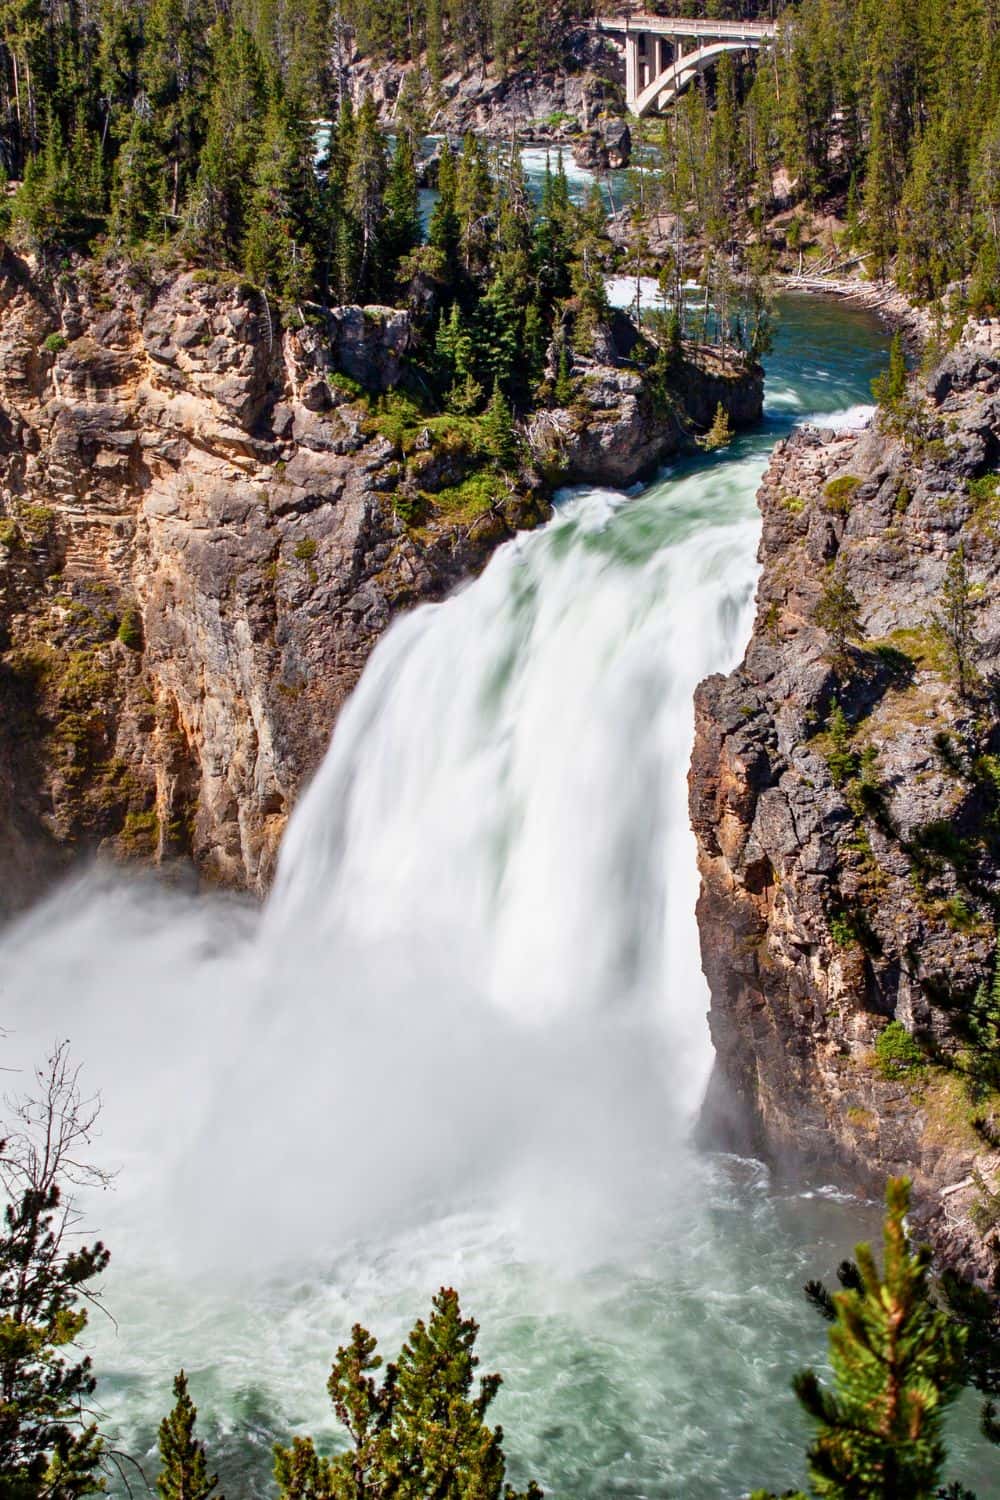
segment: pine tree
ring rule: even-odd
[[[428,116],[425,104],[422,73],[419,68],[412,68],[404,74],[397,99],[395,112],[400,132],[408,135],[411,152],[415,152],[422,137],[426,135],[428,128]]]
[[[459,247],[466,273],[482,272],[487,266],[490,248],[489,227],[494,201],[494,186],[484,146],[473,134],[466,133],[456,171],[454,208],[459,230]]]
[[[964,157],[951,117],[942,115],[925,129],[915,149],[906,182],[901,193],[898,280],[922,301],[929,301],[939,296],[955,272],[968,270],[967,247],[971,224],[965,205],[969,204]]]
[[[576,300],[576,311],[574,331],[574,347],[581,353],[590,353],[598,328],[607,322],[610,312],[605,285],[605,264],[611,248],[605,232],[606,212],[600,189],[595,183],[583,210],[576,215],[577,229],[570,273],[572,289]],[[636,250],[637,262],[641,253]],[[645,238],[639,234],[637,241]]]
[[[907,372],[902,337],[898,332],[891,339],[889,365],[887,370],[875,378],[872,383],[872,392],[876,401],[883,410],[890,412],[894,411],[905,396],[907,387]]]
[[[858,761],[851,742],[852,733],[850,724],[839,701],[834,700],[829,717],[827,728],[830,747],[827,756],[827,762],[834,785],[840,787],[857,773]]]
[[[797,1396],[818,1430],[809,1452],[809,1473],[814,1495],[824,1500],[931,1500],[938,1492],[945,1455],[942,1433],[943,1416],[961,1389],[965,1375],[963,1356],[966,1333],[934,1302],[929,1281],[930,1251],[909,1245],[904,1223],[909,1204],[909,1182],[898,1178],[888,1182],[882,1271],[866,1243],[856,1248],[856,1275],[849,1276],[843,1290],[827,1299],[832,1317],[829,1355],[834,1388],[824,1387],[813,1370],[803,1371],[793,1382]],[[753,1500],[770,1500],[760,1491]]]
[[[426,40],[427,64],[432,84],[435,90],[439,88],[443,74],[442,59],[442,33],[441,0],[426,0]]]
[[[359,253],[354,299],[364,301],[377,288],[381,266],[382,239],[384,228],[384,202],[387,177],[386,152],[375,103],[367,93],[357,116],[351,155],[347,173],[347,210],[356,231]]]
[[[498,384],[494,388],[490,402],[482,420],[482,428],[487,452],[500,469],[509,470],[517,463],[518,447],[511,408]]]
[[[352,300],[357,281],[360,252],[358,229],[347,209],[347,178],[354,147],[356,124],[350,94],[345,92],[342,105],[331,129],[324,167],[325,175],[320,187],[317,223],[321,283],[328,297],[339,304]]]
[[[385,1495],[411,1500],[541,1500],[541,1492],[533,1482],[521,1496],[504,1482],[503,1429],[489,1427],[484,1418],[501,1384],[499,1375],[484,1375],[474,1387],[478,1359],[473,1351],[479,1326],[462,1316],[456,1292],[444,1288],[434,1297],[430,1321],[418,1320],[397,1359],[377,1379],[383,1365],[374,1338],[357,1324],[349,1344],[338,1349],[328,1384],[331,1401],[349,1439],[349,1451],[326,1459],[318,1454],[312,1439],[296,1439],[291,1448],[275,1448],[275,1471],[281,1500],[363,1500]]]
[[[975,209],[977,213],[980,244],[974,271],[974,284],[970,291],[970,303],[975,311],[995,311],[1000,304],[1000,107],[986,130],[977,151],[972,174]]]
[[[71,1065],[65,1044],[61,1044],[37,1075],[39,1094],[17,1106],[15,1123],[0,1160],[0,1176],[7,1199],[0,1242],[0,1492],[14,1500],[33,1500],[41,1495],[60,1500],[97,1493],[105,1487],[99,1471],[103,1444],[87,1412],[95,1386],[90,1357],[73,1358],[73,1352],[89,1320],[83,1302],[98,1299],[92,1283],[106,1268],[110,1254],[99,1241],[88,1246],[72,1243],[77,1216],[65,1192],[67,1181],[106,1180],[98,1172],[80,1165],[80,1149],[90,1141],[98,1105],[81,1097],[77,1070]]]
[[[965,1027],[971,1047],[968,1069],[976,1093],[1000,1088],[1000,940],[994,951],[992,976],[989,981],[984,979],[977,987],[965,1023]]]
[[[969,305],[972,312],[977,315],[995,316],[1000,309],[1000,245],[992,236],[984,241],[978,252],[969,289]]]
[[[127,140],[131,129],[133,113],[140,104],[140,87],[139,70],[143,39],[142,16],[136,13],[135,8],[121,0],[100,0],[98,27],[96,66],[98,84],[104,105],[103,123],[106,136],[116,142]]]
[[[162,182],[162,163],[149,123],[143,114],[137,111],[133,115],[129,134],[116,163],[112,208],[111,229],[113,237],[131,246],[162,233],[164,209]]]
[[[513,289],[502,276],[497,275],[478,304],[474,324],[474,367],[485,379],[488,388],[497,386],[506,393],[511,393],[518,383],[518,368],[522,359],[521,320]]]
[[[523,336],[524,360],[521,369],[522,378],[519,388],[526,397],[530,395],[544,374],[547,349],[547,342],[544,316],[537,297],[529,303],[524,315]]]
[[[876,92],[872,104],[873,119],[864,193],[864,243],[872,258],[876,277],[886,277],[897,243],[896,215],[899,198],[899,180],[893,156],[887,119],[889,111],[887,102],[882,92]]]
[[[157,1480],[157,1489],[162,1500],[209,1500],[217,1488],[217,1476],[208,1474],[205,1447],[195,1436],[197,1410],[189,1394],[185,1372],[181,1370],[173,1381],[175,1405],[170,1414],[161,1421],[159,1432],[159,1452],[162,1468]]]
[[[67,144],[61,124],[51,113],[43,127],[44,149],[28,160],[23,183],[14,200],[12,214],[14,226],[19,236],[31,249],[41,251],[65,245],[86,246],[100,226],[104,205],[102,157],[99,144],[81,118],[77,120]]]
[[[216,264],[230,264],[241,252],[254,185],[254,177],[269,107],[268,82],[260,53],[250,31],[238,24],[231,28],[220,23],[215,31],[212,59],[214,85],[206,112],[206,140],[199,159],[198,174],[184,211],[183,241],[191,251]]]
[[[463,317],[459,305],[454,303],[447,318],[442,314],[439,325],[436,343],[436,355],[439,385],[445,392],[445,402],[449,409],[460,414],[470,414],[478,410],[482,402],[483,390],[475,375],[475,351],[472,337]]]
[[[973,628],[973,592],[965,565],[964,546],[961,542],[949,559],[940,594],[940,607],[934,616],[934,628],[942,640],[949,656],[951,669],[961,698],[967,699],[979,680],[974,661],[976,643]]]
[[[438,183],[438,199],[433,210],[428,231],[428,243],[441,255],[444,277],[448,283],[453,282],[457,270],[459,257],[460,228],[456,212],[456,170],[454,157],[446,140],[442,147],[439,164]]]
[[[325,107],[330,94],[332,50],[331,45],[332,18],[331,0],[301,0],[297,5],[284,7],[281,15],[283,35],[278,39],[278,49],[283,61],[283,79],[289,96],[302,99],[306,115],[313,116]]]
[[[150,0],[146,13],[140,76],[158,146],[167,164],[169,207],[172,214],[177,215],[196,171],[198,153],[204,138],[205,87],[210,63],[209,12],[205,0]]]
[[[311,156],[311,140],[301,126],[302,110],[280,96],[272,99],[253,169],[252,192],[247,212],[248,225],[243,243],[243,264],[248,276],[266,291],[298,305],[312,297],[315,283],[315,258],[310,238],[316,215],[316,193]]]
[[[553,172],[547,158],[535,231],[534,258],[540,304],[545,315],[550,316],[557,302],[569,295],[571,290],[570,268],[572,263],[571,228],[571,206],[563,163],[560,155],[557,172]]]
[[[382,233],[382,251],[384,266],[384,284],[388,292],[393,287],[399,263],[422,242],[422,222],[412,142],[409,133],[403,130],[397,139],[390,166],[384,200],[385,220]]]
[[[831,637],[833,662],[841,665],[846,661],[849,642],[863,639],[864,631],[860,616],[860,604],[846,579],[841,573],[833,572],[826,581],[813,614],[814,622]]]
[[[734,431],[728,414],[723,404],[719,401],[712,426],[698,441],[700,447],[709,452],[715,451],[731,443],[734,436]]]
[[[980,1419],[980,1430],[987,1441],[994,1445],[1000,1445],[1000,1415],[997,1404],[1000,1393],[1000,1305],[996,1298],[950,1269],[944,1269],[939,1290],[948,1313],[965,1333],[964,1353],[966,1386],[976,1390],[984,1397]],[[999,988],[997,974],[1000,964],[995,965],[993,988],[996,993]],[[1000,994],[994,993],[994,1007],[1000,1007]]]
[[[572,402],[576,389],[573,379],[570,358],[564,338],[560,344],[553,393],[554,402],[557,407],[566,407]]]

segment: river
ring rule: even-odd
[[[262,916],[241,901],[186,895],[94,873],[63,890],[0,939],[7,1064],[26,1066],[64,1035],[104,1100],[98,1158],[120,1170],[114,1189],[85,1207],[115,1255],[105,1292],[116,1323],[95,1315],[90,1332],[106,1424],[131,1453],[148,1458],[176,1368],[184,1364],[228,1496],[269,1494],[270,1442],[295,1432],[334,1433],[324,1386],[332,1353],[359,1318],[393,1351],[440,1284],[454,1284],[481,1325],[482,1366],[506,1377],[495,1411],[505,1425],[514,1481],[532,1476],[560,1500],[614,1496],[714,1500],[801,1481],[806,1430],[788,1386],[793,1370],[822,1356],[826,1332],[800,1295],[805,1278],[830,1273],[857,1236],[877,1225],[877,1209],[828,1189],[776,1190],[759,1162],[696,1154],[687,1139],[711,1062],[694,916],[697,879],[685,797],[695,683],[738,660],[751,625],[758,523],[754,494],[774,441],[809,412],[855,420],[886,349],[883,333],[862,313],[805,298],[782,304],[763,426],[714,457],[683,461],[639,493],[567,493],[550,525],[503,547],[476,583],[397,622],[378,648],[287,833],[276,889]]]

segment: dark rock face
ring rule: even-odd
[[[698,691],[690,802],[702,877],[699,920],[717,1062],[705,1125],[777,1155],[841,1171],[849,1182],[878,1190],[890,1172],[913,1175],[923,1227],[950,1260],[996,1280],[997,1231],[981,1235],[968,1216],[979,1195],[970,1172],[994,1182],[1000,1160],[973,1125],[974,1115],[995,1110],[996,1097],[973,1106],[961,1068],[964,1025],[977,988],[995,973],[1000,867],[994,758],[1000,750],[1000,723],[990,685],[1000,666],[1000,346],[1000,328],[980,330],[933,377],[921,432],[906,443],[873,427],[853,436],[802,430],[777,448],[759,496],[764,519],[756,625],[743,663],[731,676],[710,678]],[[963,547],[981,687],[963,702],[937,628],[948,561]],[[814,615],[831,578],[846,580],[857,600],[866,638],[842,662]],[[891,1019],[917,1036],[925,1058],[914,1073],[887,1065],[875,1047]],[[835,732],[838,701],[847,729]]]
[[[386,391],[396,386],[402,378],[406,356],[412,348],[412,332],[408,312],[391,308],[346,306],[333,309],[330,316],[330,352],[334,367],[370,391]]]
[[[158,281],[90,266],[49,283],[8,253],[0,258],[0,918],[26,903],[71,857],[96,851],[160,862],[192,861],[204,878],[261,892],[269,880],[287,813],[325,750],[339,707],[356,682],[374,644],[398,611],[445,593],[484,563],[499,541],[546,515],[545,502],[517,493],[481,519],[460,526],[432,517],[416,533],[397,513],[402,456],[383,438],[371,435],[339,375],[377,392],[397,381],[411,338],[408,314],[385,308],[339,308],[327,327],[283,328],[257,294],[232,279],[173,273]]]

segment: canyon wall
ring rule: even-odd
[[[763,519],[756,621],[745,659],[733,674],[705,681],[698,693],[690,797],[702,879],[698,912],[717,1063],[703,1122],[715,1139],[838,1173],[850,1186],[879,1192],[888,1172],[914,1176],[919,1219],[951,1260],[995,1278],[998,1231],[988,1223],[988,1194],[998,1167],[1000,1056],[982,1043],[997,966],[997,903],[1000,896],[1000,719],[997,707],[1000,622],[1000,324],[976,329],[902,405],[892,432],[881,421],[854,435],[800,429],[776,449],[759,496]],[[943,623],[958,592],[971,630],[968,680],[963,686]]]
[[[162,862],[191,860],[208,879],[261,892],[268,881],[289,807],[324,752],[338,708],[358,678],[371,647],[396,612],[420,599],[438,597],[485,560],[496,543],[548,512],[536,496],[520,493],[480,517],[429,519],[417,530],[398,514],[399,461],[393,443],[371,432],[355,394],[395,383],[412,337],[408,314],[389,309],[338,308],[330,320],[291,329],[248,286],[206,273],[85,267],[52,279],[39,276],[8,252],[0,271],[0,915],[21,906],[69,857],[98,850]]]

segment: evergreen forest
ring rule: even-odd
[[[441,171],[442,200],[424,248],[413,165],[447,71],[483,76],[574,66],[573,31],[591,20],[591,5],[542,5],[533,0],[410,0],[374,6],[367,0],[94,0],[5,0],[0,12],[0,170],[6,180],[4,218],[14,240],[43,255],[98,248],[125,255],[166,242],[192,263],[236,269],[269,293],[290,302],[401,301],[423,275],[467,312],[487,289],[492,299],[482,321],[532,352],[533,375],[558,299],[581,295],[587,317],[601,312],[599,211],[574,221],[557,186],[537,216],[508,151],[499,171],[482,143],[470,142]],[[714,248],[773,244],[764,227],[779,210],[830,208],[844,220],[843,247],[923,301],[938,299],[955,282],[976,311],[996,306],[1000,221],[1000,7],[992,0],[805,0],[780,9],[780,39],[755,70],[723,60],[705,86],[690,89],[665,121],[648,126],[659,147],[632,190],[641,212],[662,203],[678,214],[678,252],[694,263]],[[395,141],[390,150],[373,102],[349,94],[349,64],[359,56],[410,64],[393,108]],[[735,3],[685,9],[748,17],[768,14],[772,6]],[[782,231],[793,249],[800,224],[794,218]]]
[[[406,389],[381,399],[374,419],[398,444],[455,440],[471,422],[491,484],[519,466],[524,418],[540,406],[571,408],[579,392],[573,366],[614,345],[608,276],[657,277],[663,306],[628,347],[664,411],[689,344],[711,338],[751,368],[768,348],[771,276],[804,260],[817,221],[832,223],[838,269],[895,285],[949,323],[1000,313],[1000,0],[686,0],[642,6],[655,13],[779,22],[776,40],[753,61],[725,57],[662,118],[629,122],[638,151],[610,212],[606,182],[574,202],[563,157],[578,135],[549,125],[550,157],[539,194],[529,189],[517,138],[490,140],[468,131],[433,146],[433,209],[426,206],[428,139],[455,87],[606,70],[605,118],[625,114],[622,60],[596,24],[620,10],[611,0],[0,0],[0,238],[56,279],[95,259],[145,275],[182,269],[248,283],[289,327],[322,326],[338,305],[406,307],[416,330]],[[828,1369],[793,1378],[811,1433],[806,1461],[811,1496],[839,1500],[977,1500],[949,1478],[945,1416],[964,1394],[976,1393],[985,1439],[1000,1444],[1000,1330],[996,1302],[956,1277],[936,1278],[929,1254],[908,1237],[909,1184],[898,1178],[888,1188],[882,1258],[864,1244],[840,1268],[837,1292],[811,1283],[806,1296],[830,1327]],[[110,1254],[101,1241],[82,1243],[72,1196],[95,1118],[61,1047],[0,1155],[6,1202],[0,1233],[0,1500],[54,1500],[153,1484],[100,1430],[94,1369],[79,1345]],[[502,1430],[489,1414],[501,1377],[478,1374],[477,1325],[443,1287],[394,1360],[384,1364],[373,1335],[359,1324],[335,1355],[328,1386],[339,1446],[297,1435],[273,1449],[280,1500],[541,1500],[535,1482],[509,1483]],[[218,1487],[183,1370],[158,1435],[160,1500],[211,1500]],[[959,546],[941,598],[943,636],[966,702],[972,590]],[[844,663],[860,633],[858,598],[831,570],[816,618]],[[914,428],[900,340],[877,390],[885,433]],[[1000,1008],[996,979],[974,997],[975,1055],[995,1064]],[[856,769],[845,715],[834,697],[829,740],[841,771]],[[735,435],[722,403],[700,446],[723,449]],[[390,108],[368,88],[376,69],[394,75]],[[142,649],[135,613],[122,616],[121,646]],[[697,276],[706,308],[696,321],[684,289]],[[54,1124],[57,1148],[40,1156],[29,1142]],[[293,557],[309,564],[318,543],[303,535]],[[449,431],[426,425],[444,410]]]

